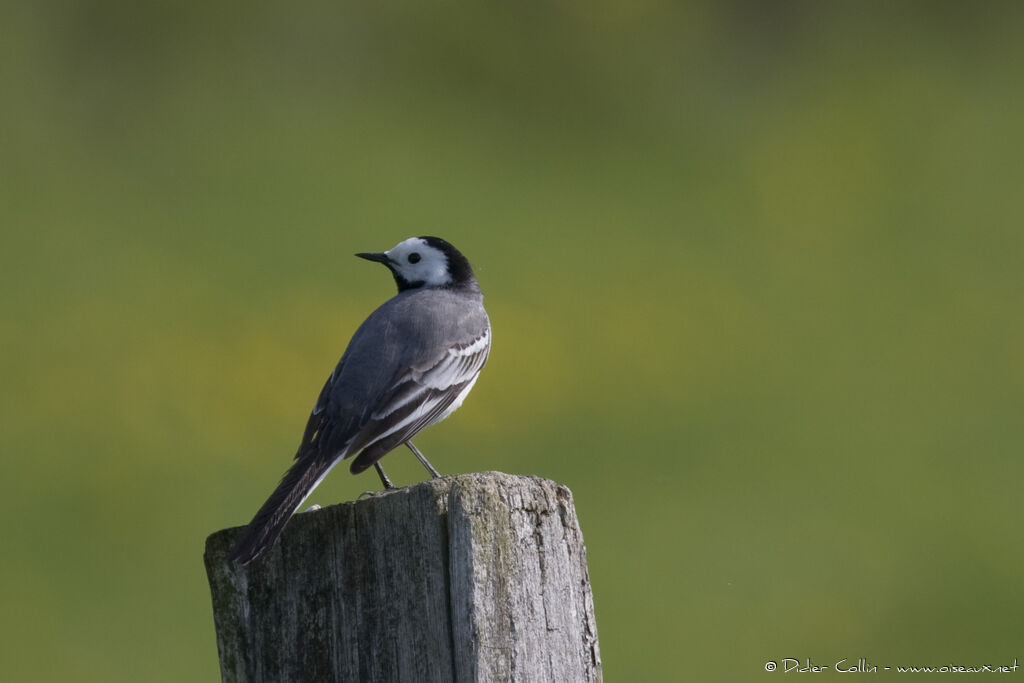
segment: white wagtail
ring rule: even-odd
[[[375,310],[357,330],[318,397],[291,467],[232,549],[232,559],[245,565],[272,547],[290,517],[337,462],[352,457],[351,472],[357,474],[374,465],[385,488],[393,487],[378,461],[391,450],[404,443],[436,478],[441,475],[409,440],[424,428],[446,418],[462,404],[488,358],[491,340],[490,324],[482,302],[482,293],[467,259],[449,243],[436,237],[413,237],[382,253],[360,253],[356,256],[384,264],[392,271],[399,293]]]

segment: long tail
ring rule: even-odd
[[[313,457],[297,461],[284,475],[281,482],[268,499],[258,511],[231,551],[231,560],[244,565],[259,557],[274,545],[287,522],[292,515],[320,482],[337,460]]]

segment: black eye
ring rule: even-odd
[[[414,264],[418,263],[421,259],[420,253],[413,252],[415,253],[410,254],[407,259],[410,264]]]

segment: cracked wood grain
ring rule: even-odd
[[[546,479],[489,472],[441,478],[296,516],[289,524],[279,544],[262,560],[241,568],[227,563],[227,553],[240,528],[222,530],[207,538],[206,556],[223,681],[232,683],[330,681],[602,681],[602,670],[585,550],[570,490]]]

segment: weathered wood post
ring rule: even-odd
[[[285,683],[339,681],[384,681],[447,682],[520,681],[601,682],[602,673],[593,603],[582,537],[569,489],[546,479],[489,472],[441,478],[299,515],[290,522],[278,545],[265,557],[241,568],[227,562],[227,553],[240,528],[222,530],[207,538],[205,559],[212,595],[222,678],[225,683]]]

